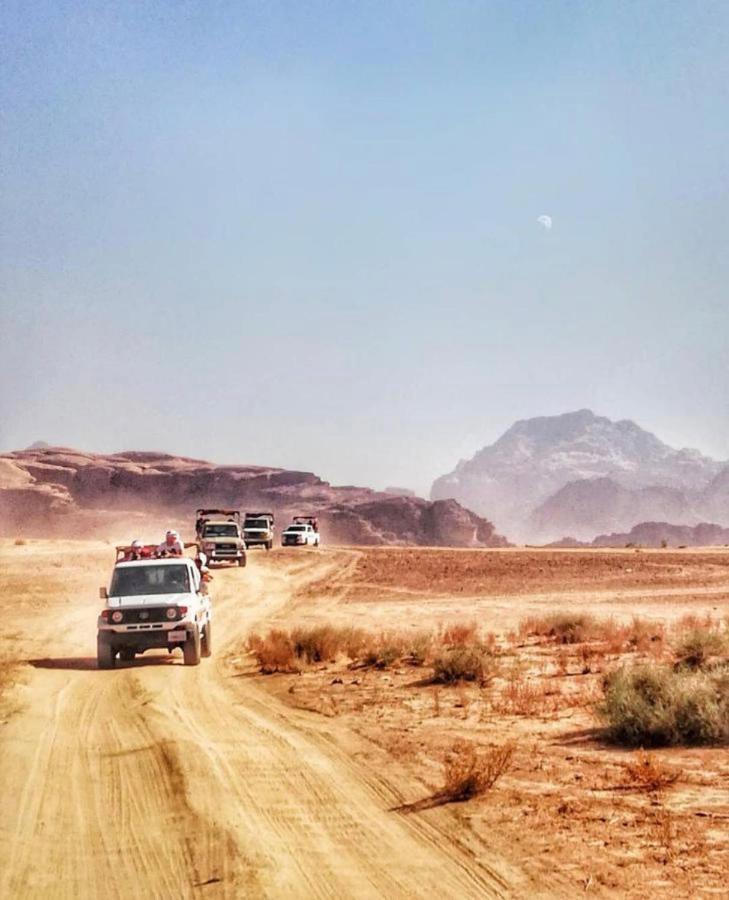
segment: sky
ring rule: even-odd
[[[156,449],[225,462],[265,464],[314,471],[336,484],[401,485],[426,493],[433,479],[499,436],[516,419],[589,407],[602,416],[633,419],[668,442],[729,459],[729,4],[722,2],[464,2],[305,2],[6,2],[0,14],[0,452],[38,440],[97,451]]]

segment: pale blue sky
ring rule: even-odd
[[[214,459],[311,469],[337,483],[400,484],[426,491],[432,479],[498,436],[514,419],[586,407],[614,418],[632,418],[670,442],[729,458],[729,252],[729,3],[256,2],[68,3],[41,1],[3,4],[0,283],[0,449],[18,448],[37,438],[91,449],[154,448]],[[554,217],[549,232],[536,222],[541,213]]]

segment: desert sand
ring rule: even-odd
[[[0,660],[0,787],[3,799],[0,894],[5,897],[307,897],[726,896],[729,879],[729,755],[724,747],[656,750],[655,759],[677,773],[677,780],[663,791],[641,791],[625,781],[625,767],[636,754],[601,742],[593,707],[610,653],[560,658],[561,674],[544,690],[554,652],[519,632],[523,618],[558,609],[581,609],[625,623],[637,614],[665,628],[685,615],[723,617],[729,610],[729,553],[714,549],[676,552],[350,549],[250,553],[249,567],[214,570],[215,645],[212,659],[187,669],[178,657],[155,652],[105,673],[95,670],[95,635],[99,585],[108,583],[113,558],[112,545],[99,542],[8,540],[0,544],[4,638]],[[321,623],[381,630],[436,629],[473,621],[503,649],[505,664],[520,666],[520,679],[540,687],[529,703],[507,693],[508,683],[433,688],[407,666],[355,670],[343,660],[267,676],[259,673],[245,643],[251,632]],[[485,746],[514,742],[514,765],[485,797],[411,812],[403,808],[438,789],[444,752],[457,737]]]

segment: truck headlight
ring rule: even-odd
[[[167,619],[172,620],[176,618],[178,614],[178,610],[174,606],[166,609],[166,615]]]
[[[114,610],[111,615],[111,621],[116,624],[123,622],[123,612],[119,610]]]

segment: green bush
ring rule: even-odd
[[[654,665],[621,668],[605,677],[603,685],[605,696],[598,712],[607,725],[607,736],[615,742],[631,746],[694,745],[722,743],[729,741],[729,668],[719,668],[707,672]]]

